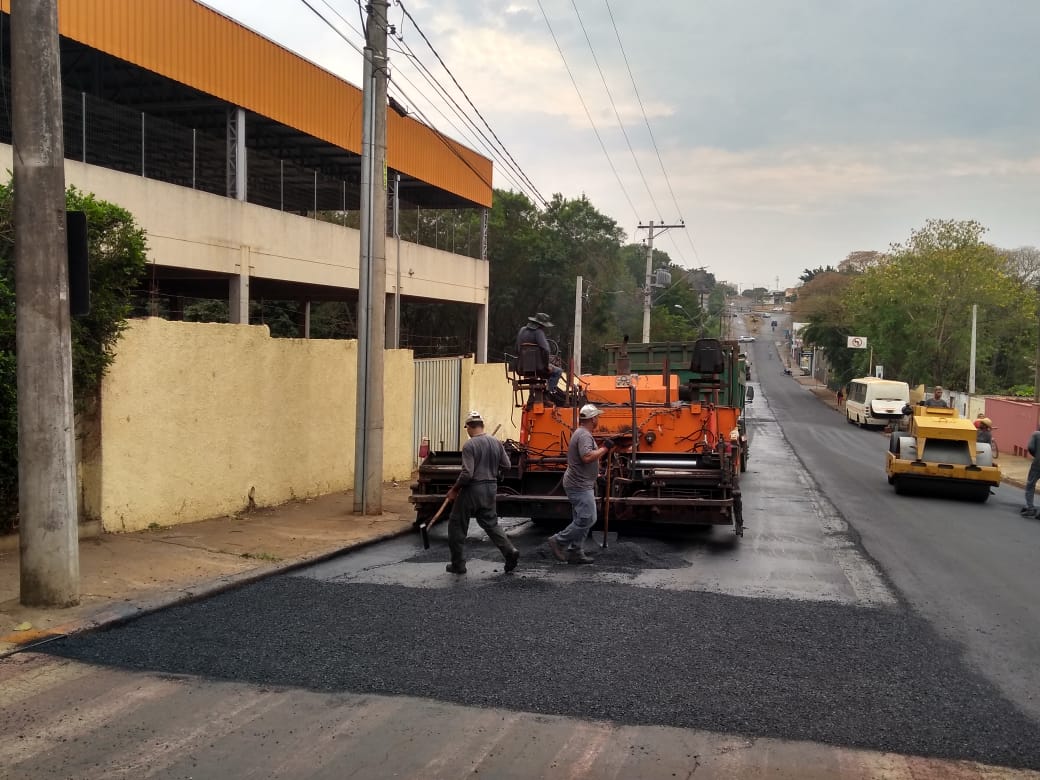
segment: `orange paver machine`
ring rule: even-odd
[[[743,525],[739,479],[743,454],[739,405],[722,404],[723,376],[736,371],[737,351],[714,339],[699,339],[689,351],[690,363],[671,371],[667,360],[660,374],[583,375],[570,381],[565,392],[546,387],[544,372],[507,372],[521,416],[519,440],[505,442],[512,466],[499,482],[498,511],[501,516],[531,517],[535,522],[561,524],[570,520],[570,505],[562,486],[570,435],[578,424],[578,408],[589,402],[602,409],[594,435],[599,441],[609,438],[617,444],[601,462],[597,491],[600,524],[650,523],[695,526],[730,525],[741,536]],[[433,452],[422,462],[411,498],[420,524],[433,515],[458,473],[462,456],[457,452]]]

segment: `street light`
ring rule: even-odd
[[[695,320],[683,306],[679,304],[673,304],[673,307],[683,312],[683,313],[694,327],[698,330],[698,335],[703,338],[704,323],[703,325],[704,315],[703,311],[700,313],[700,317]]]
[[[698,322],[695,320],[693,318],[683,306],[679,304],[674,304],[673,307],[681,311],[682,311],[687,318],[693,325],[698,326]]]

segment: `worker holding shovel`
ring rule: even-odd
[[[460,575],[466,573],[464,546],[472,516],[504,556],[505,561],[504,572],[510,572],[516,568],[520,553],[499,526],[496,508],[497,478],[499,471],[510,467],[509,458],[502,443],[484,432],[484,420],[478,411],[471,411],[464,422],[469,439],[462,448],[462,469],[455,483],[448,491],[446,499],[454,502],[449,518],[448,536],[451,561],[445,569],[450,573]]]

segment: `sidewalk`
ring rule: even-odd
[[[354,516],[352,493],[340,493],[221,518],[128,534],[99,534],[96,528],[80,529],[81,604],[67,609],[26,608],[19,604],[18,537],[0,537],[0,658],[30,644],[58,636],[120,621],[181,602],[192,600],[333,556],[350,549],[411,531],[414,512],[407,500],[411,490],[405,485],[384,485],[382,516]]]
[[[1008,484],[1024,488],[1032,458],[1016,456],[1002,452],[995,463],[1001,470],[1002,478],[1002,484]],[[793,378],[825,404],[836,412],[841,413],[838,408],[835,393],[825,386],[819,384],[813,376],[798,376]]]

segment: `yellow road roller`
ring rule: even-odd
[[[892,433],[886,460],[886,471],[889,484],[893,485],[897,494],[933,493],[980,502],[987,501],[991,488],[1001,484],[1000,468],[995,466],[990,444],[976,442],[976,430],[970,421],[961,417],[954,408],[916,406],[907,411],[912,412],[908,431],[896,431]]]

